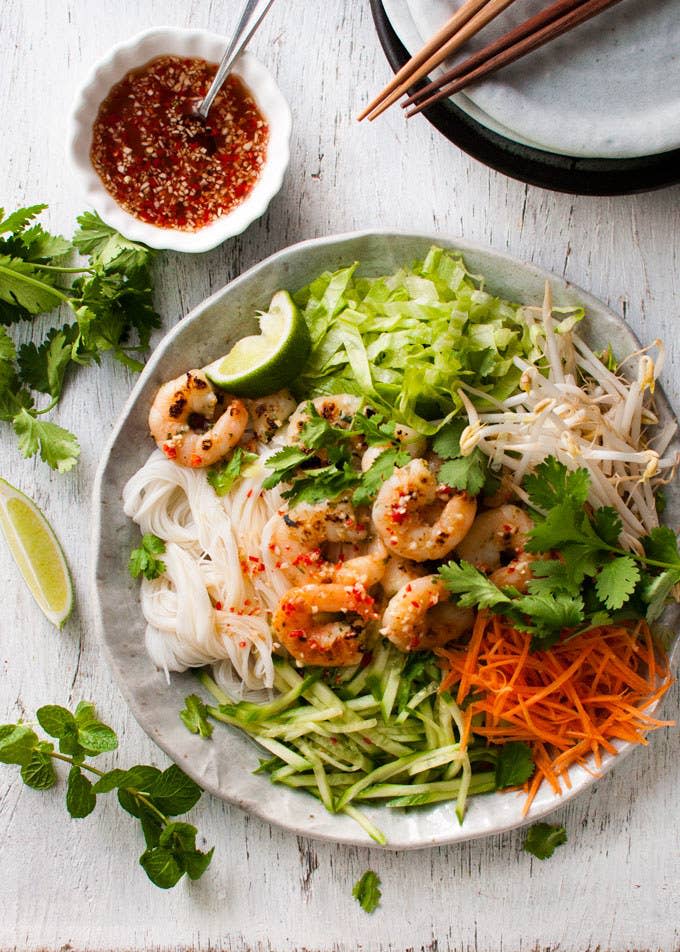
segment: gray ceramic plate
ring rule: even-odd
[[[147,428],[148,409],[159,384],[194,366],[203,366],[227,350],[238,338],[255,330],[253,316],[279,288],[298,289],[320,273],[358,260],[365,274],[393,273],[399,266],[423,256],[432,243],[462,250],[471,271],[484,274],[492,292],[526,303],[541,303],[545,279],[551,278],[556,305],[582,303],[588,312],[587,337],[596,348],[611,342],[616,353],[628,353],[638,346],[634,337],[618,316],[591,296],[556,277],[506,255],[437,234],[359,233],[307,241],[282,251],[249,270],[196,308],[164,338],[148,363],[128,401],[103,456],[94,491],[93,582],[100,634],[115,676],[138,722],[154,741],[206,790],[295,833],[346,843],[365,844],[371,841],[349,817],[328,814],[314,799],[300,792],[271,785],[266,777],[253,775],[260,750],[245,736],[229,728],[217,729],[209,742],[188,733],[178,717],[185,696],[197,688],[192,674],[173,675],[170,686],[148,658],[144,646],[145,623],[139,605],[138,585],[126,571],[129,552],[139,539],[137,527],[123,515],[121,492],[127,480],[143,464],[153,447]],[[539,793],[527,818],[522,815],[522,793],[495,794],[471,799],[464,825],[458,825],[452,805],[442,805],[409,813],[371,807],[366,813],[386,834],[391,849],[410,849],[462,841],[506,830],[542,817],[591,784],[595,778],[582,768],[572,771],[572,789],[559,798],[546,789]],[[680,521],[680,485],[671,485],[667,512],[671,523]],[[661,393],[657,400],[664,419],[672,413]],[[606,758],[604,770],[616,759]]]

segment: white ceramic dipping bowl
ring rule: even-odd
[[[155,226],[136,218],[123,209],[105,188],[90,159],[93,126],[100,106],[110,91],[129,72],[164,54],[200,58],[216,63],[221,59],[228,42],[226,38],[206,31],[161,27],[144,32],[112,48],[94,67],[77,93],[71,115],[67,141],[69,156],[84,187],[87,199],[105,222],[126,236],[155,248],[195,253],[208,251],[229,238],[241,233],[255,220],[264,214],[271,200],[280,189],[290,156],[289,143],[292,125],[291,112],[272,75],[252,54],[246,52],[240,56],[232,71],[247,87],[270,128],[266,159],[257,182],[244,200],[229,213],[194,232]]]

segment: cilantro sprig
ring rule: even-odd
[[[377,414],[356,413],[347,428],[334,425],[320,415],[310,401],[307,410],[308,418],[300,431],[297,445],[286,447],[268,459],[265,466],[272,471],[263,482],[264,488],[271,488],[281,483],[287,484],[288,488],[282,494],[292,507],[303,502],[312,504],[337,497],[344,493],[351,492],[352,501],[356,506],[369,504],[377,493],[381,485],[392,473],[395,467],[404,466],[411,457],[401,448],[395,435],[396,425]],[[367,471],[362,473],[356,466],[353,457],[353,448],[359,438],[366,446],[385,446]]]
[[[151,266],[155,253],[144,245],[126,239],[101,221],[96,213],[86,212],[77,219],[79,227],[71,241],[49,233],[34,219],[48,207],[41,204],[18,210],[4,218],[4,211],[0,208],[0,419],[13,425],[23,457],[37,455],[52,468],[63,473],[74,467],[81,451],[76,437],[63,427],[41,418],[58,404],[69,375],[77,366],[98,363],[107,351],[132,370],[142,369],[138,355],[148,347],[151,331],[161,323],[153,307]],[[7,327],[49,313],[59,308],[61,320],[47,330],[41,342],[23,343],[18,349]],[[86,265],[69,266],[65,260],[76,251],[88,258]],[[41,407],[36,404],[36,394],[50,398]],[[63,323],[63,308],[67,308],[71,322]]]
[[[54,761],[70,764],[66,787],[66,806],[71,818],[84,818],[94,811],[99,796],[116,790],[121,808],[140,821],[146,847],[138,860],[150,880],[161,888],[172,888],[185,874],[192,879],[198,879],[210,864],[214,849],[204,852],[196,847],[197,828],[190,824],[173,818],[190,810],[202,796],[202,790],[174,764],[164,771],[149,765],[138,765],[125,769],[101,770],[90,763],[91,758],[117,749],[118,741],[114,730],[99,720],[92,702],[81,701],[73,712],[59,705],[42,706],[36,713],[38,723],[49,737],[58,741],[58,751],[52,740],[41,739],[32,727],[22,722],[0,725],[0,763],[19,765],[22,781],[33,789],[46,790],[56,786],[58,779]]]
[[[166,549],[164,541],[152,533],[145,533],[142,538],[140,546],[132,550],[129,558],[128,567],[130,574],[134,579],[142,575],[149,580],[157,579],[167,569],[164,561],[156,557],[165,553]]]
[[[564,826],[548,824],[540,821],[529,828],[523,844],[523,850],[542,860],[550,858],[557,847],[567,842],[567,834]]]
[[[373,913],[380,903],[382,893],[380,888],[381,882],[377,874],[371,870],[367,870],[355,884],[352,891],[353,896],[367,913]]]
[[[444,426],[434,438],[432,450],[445,461],[439,471],[438,478],[441,483],[459,491],[465,491],[475,496],[487,487],[489,480],[487,458],[477,447],[467,457],[461,453],[460,438],[468,420],[454,420]]]
[[[533,554],[546,556],[531,562],[532,579],[528,583],[528,594],[522,594],[512,587],[499,587],[468,562],[451,562],[440,568],[440,576],[461,605],[482,608],[507,617],[519,628],[532,634],[533,647],[544,648],[555,642],[563,630],[590,627],[632,617],[656,621],[675,586],[680,583],[680,555],[677,536],[669,527],[656,527],[642,541],[644,553],[626,551],[619,543],[623,525],[614,508],[604,507],[593,510],[587,505],[590,477],[586,469],[571,471],[553,457],[549,457],[523,482],[530,501],[536,510],[526,549]]]

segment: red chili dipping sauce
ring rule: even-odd
[[[244,84],[234,74],[229,76],[214,101],[206,121],[193,115],[194,109],[206,93],[218,67],[202,59],[163,56],[130,73],[114,86],[100,108],[93,129],[91,160],[109,194],[130,214],[152,225],[191,232],[230,212],[244,200],[258,179],[265,161],[269,134],[268,126]]]

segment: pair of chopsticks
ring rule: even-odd
[[[517,60],[607,9],[621,0],[557,0],[543,10],[408,97],[401,106],[414,106],[406,115],[411,117],[441,99],[446,98]],[[357,118],[374,120],[424,77],[509,6],[515,0],[467,0],[457,12],[429,42],[399,70],[393,79]]]

